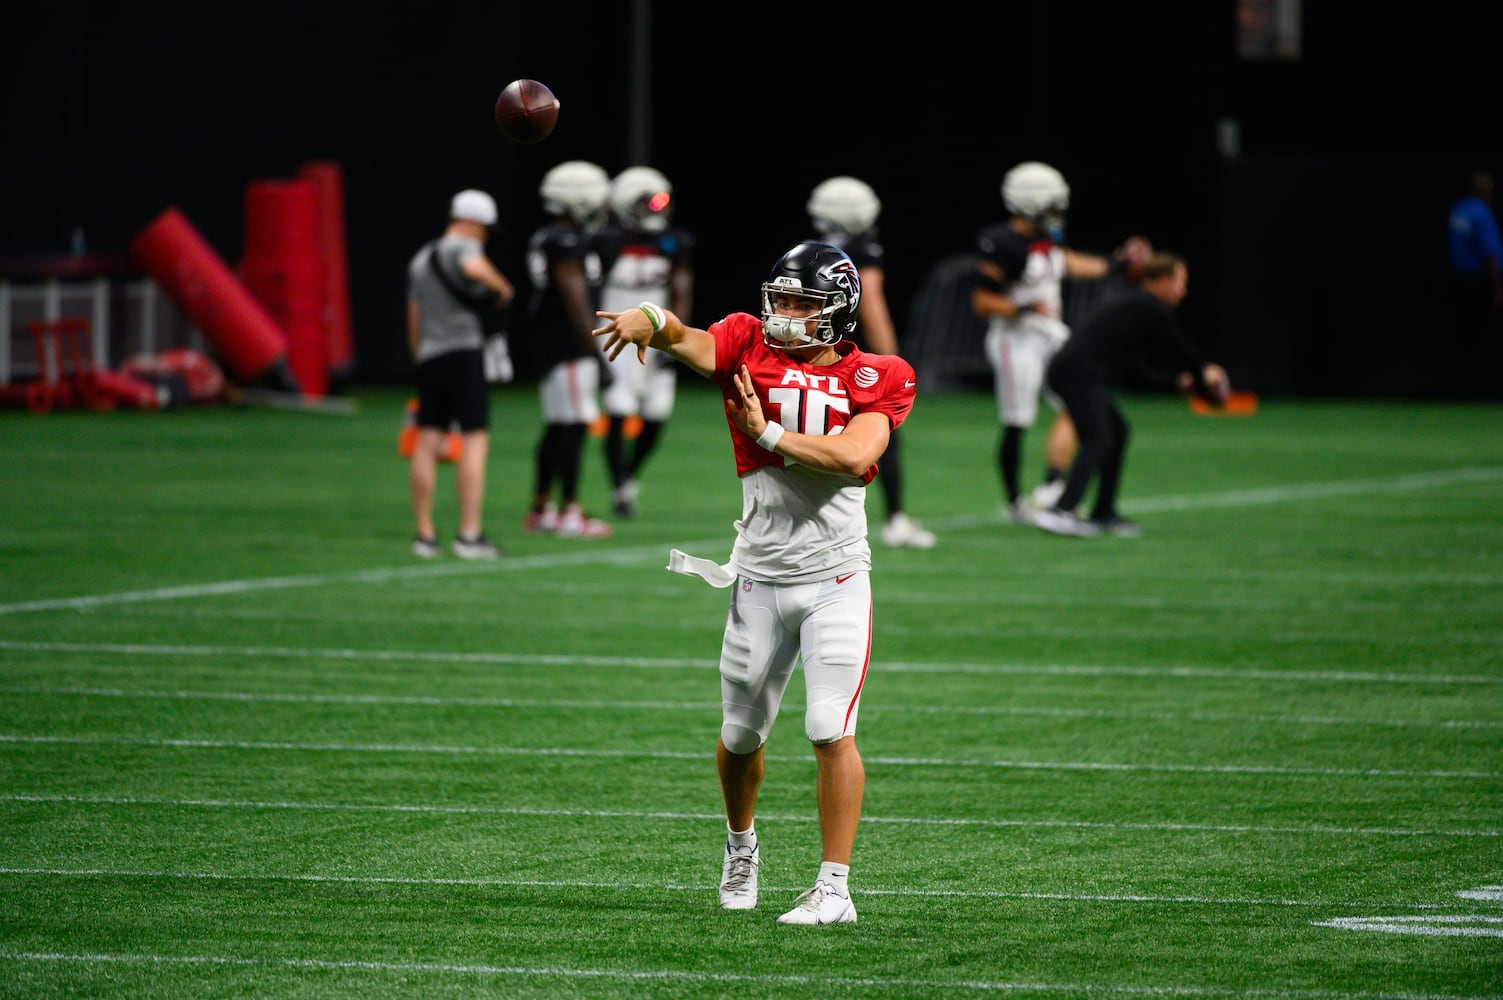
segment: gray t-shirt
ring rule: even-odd
[[[463,236],[446,234],[433,243],[425,244],[413,257],[408,266],[408,299],[417,301],[420,335],[416,361],[420,363],[440,355],[458,350],[482,348],[485,335],[481,322],[474,312],[458,301],[433,272],[429,253],[437,253],[446,274],[455,279],[459,287],[473,290],[477,298],[488,291],[485,285],[462,274],[462,264],[470,258],[483,253],[483,246],[479,240]]]

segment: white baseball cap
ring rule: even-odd
[[[497,218],[497,210],[496,203],[490,195],[482,191],[474,189],[467,189],[455,195],[452,199],[450,213],[452,219],[469,221],[488,226],[494,225]]]

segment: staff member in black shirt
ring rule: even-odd
[[[1074,419],[1080,446],[1069,472],[1064,491],[1054,507],[1036,513],[1035,525],[1054,534],[1092,538],[1106,533],[1130,538],[1141,534],[1141,526],[1118,515],[1116,501],[1130,428],[1117,403],[1116,391],[1135,372],[1220,406],[1231,393],[1228,375],[1220,365],[1204,362],[1183,332],[1173,311],[1187,294],[1188,272],[1185,260],[1172,253],[1156,253],[1144,265],[1140,285],[1099,306],[1078,328],[1050,362],[1045,379]],[[1076,514],[1093,477],[1098,481],[1088,521]]]

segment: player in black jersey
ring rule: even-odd
[[[605,221],[610,176],[598,165],[585,161],[565,161],[545,173],[539,192],[549,221],[533,233],[527,247],[527,264],[534,292],[528,317],[535,347],[541,354],[544,372],[539,388],[544,430],[535,450],[536,474],[534,497],[524,523],[525,531],[571,538],[603,538],[614,532],[608,523],[586,516],[578,497],[583,451],[589,427],[599,416],[598,389],[602,365],[593,335],[595,296],[599,265],[590,239]]]
[[[880,213],[880,201],[870,186],[855,177],[839,176],[826,179],[813,189],[806,208],[820,238],[842,249],[857,267],[863,290],[856,329],[853,338],[866,352],[898,356],[899,345],[885,292],[885,250],[877,237],[876,221]],[[894,428],[887,447],[878,464],[878,481],[883,493],[887,516],[880,533],[883,543],[892,547],[933,548],[937,537],[908,515],[903,507],[903,483],[898,432]]]

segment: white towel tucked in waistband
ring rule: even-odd
[[[668,570],[686,575],[697,576],[714,587],[721,588],[729,587],[736,580],[737,576],[728,563],[724,565],[716,564],[712,560],[691,556],[677,549],[671,549]]]

